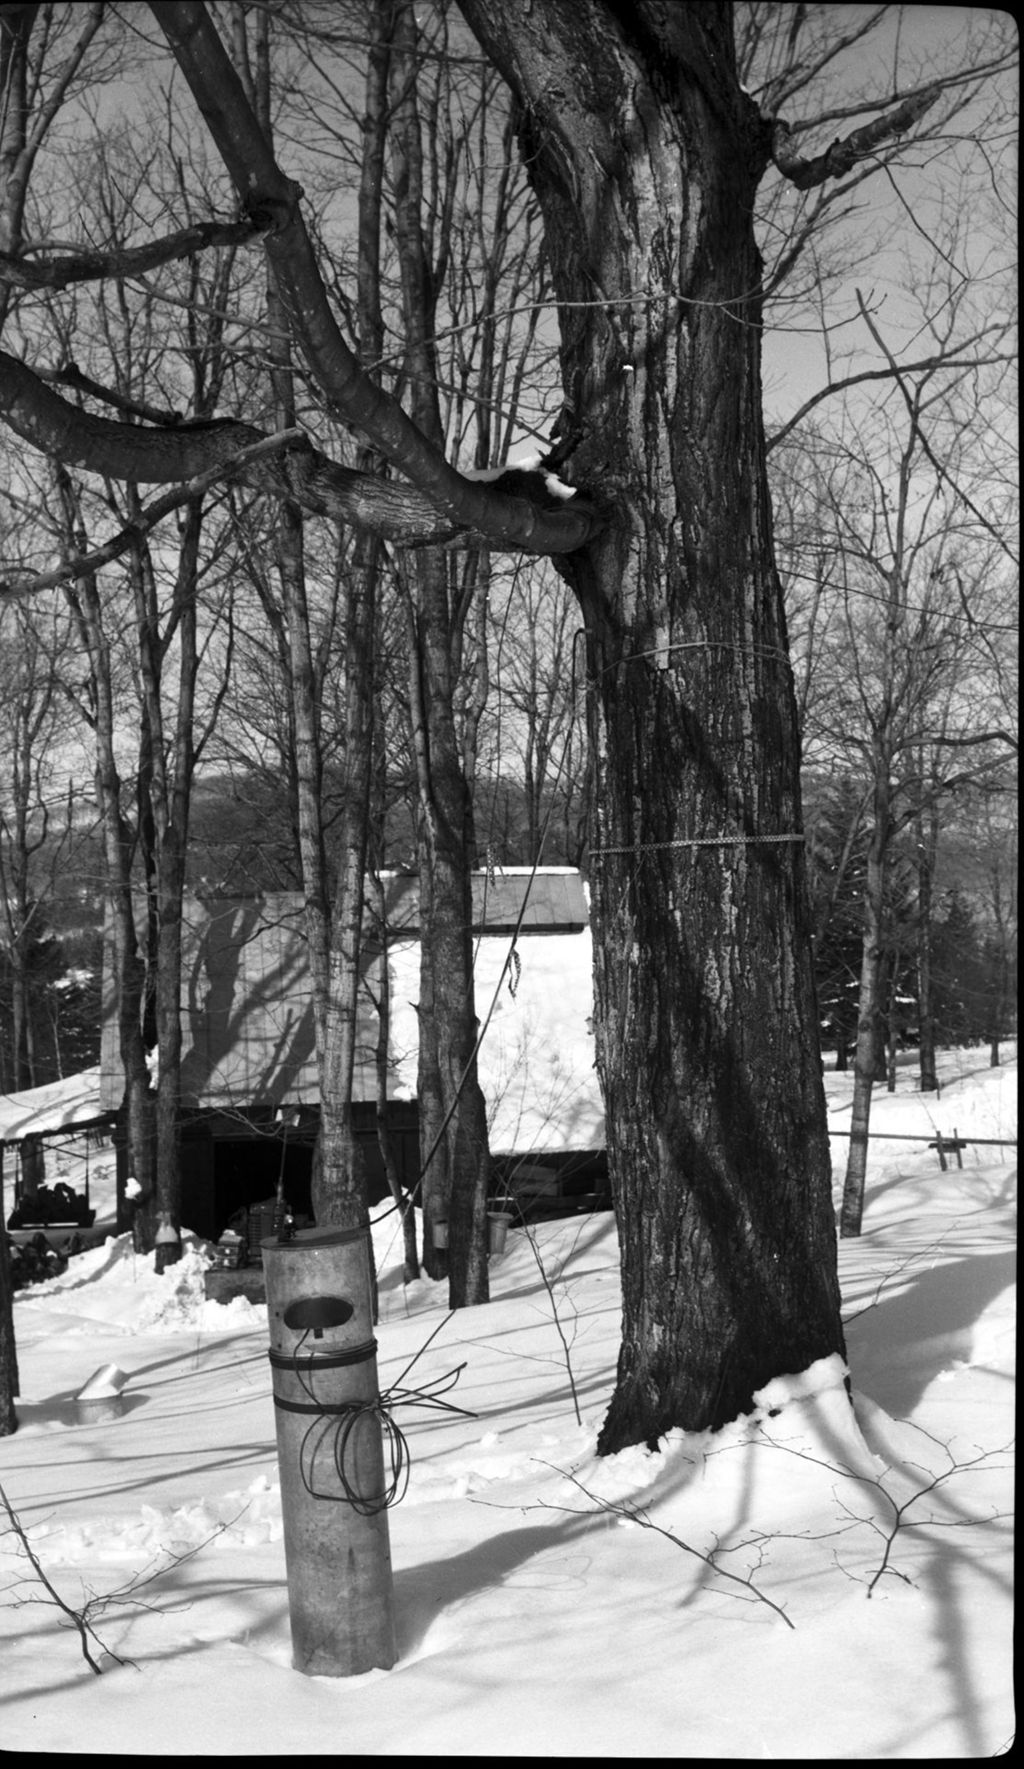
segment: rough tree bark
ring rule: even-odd
[[[560,312],[565,400],[555,456],[574,481],[606,504],[606,530],[561,563],[582,607],[589,643],[591,738],[597,760],[597,809],[591,853],[598,1062],[606,1102],[609,1161],[623,1254],[623,1331],[617,1386],[598,1445],[605,1453],[672,1428],[713,1428],[738,1414],[770,1376],[843,1350],[799,797],[798,740],[782,602],[773,556],[760,401],[760,267],[751,224],[754,192],[770,151],[763,121],[735,79],[730,8],[489,3],[463,0],[463,12],[519,99],[523,147],[542,208]]]

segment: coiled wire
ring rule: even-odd
[[[372,1516],[401,1501],[409,1487],[410,1455],[407,1438],[391,1413],[395,1406],[426,1406],[472,1418],[478,1415],[440,1398],[455,1386],[466,1366],[465,1362],[419,1389],[401,1386],[405,1377],[450,1315],[443,1319],[401,1374],[398,1381],[374,1399],[347,1403],[324,1402],[316,1393],[312,1381],[314,1358],[305,1371],[293,1366],[299,1382],[318,1414],[304,1435],[299,1452],[299,1470],[304,1488],[312,1498],[347,1502],[359,1515]],[[362,1421],[375,1418],[380,1428],[384,1474],[382,1492],[371,1495],[361,1491],[358,1482],[358,1432]],[[315,1480],[316,1457],[326,1452],[340,1490],[320,1490]],[[295,1348],[296,1361],[301,1354],[310,1332],[307,1328]]]

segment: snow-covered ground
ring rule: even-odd
[[[120,1592],[92,1611],[97,1637],[126,1663],[98,1654],[103,1675],[90,1671],[67,1617],[45,1595],[13,1533],[0,1537],[0,1739],[6,1751],[199,1755],[295,1754],[715,1758],[954,1758],[999,1755],[1011,1742],[1011,1544],[1016,1150],[975,1145],[946,1173],[923,1143],[873,1142],[863,1236],[840,1249],[855,1416],[835,1361],[771,1384],[755,1413],[714,1436],[673,1433],[660,1454],[638,1449],[599,1462],[593,1447],[613,1380],[619,1321],[614,1225],[606,1215],[515,1232],[492,1266],[493,1303],[447,1318],[442,1285],[402,1285],[393,1215],[374,1229],[382,1296],[378,1362],[384,1388],[439,1328],[407,1382],[425,1384],[466,1363],[451,1398],[475,1417],[412,1408],[400,1417],[414,1459],[407,1497],[389,1513],[400,1658],[394,1668],[345,1679],[309,1678],[293,1670],[264,1312],[239,1299],[227,1308],[203,1300],[200,1248],[160,1278],[120,1240],[77,1257],[59,1279],[20,1294],[15,1307],[22,1380],[19,1433],[0,1442],[0,1479],[56,1592],[71,1606]],[[915,1070],[902,1069],[897,1095],[876,1097],[873,1130],[1015,1138],[1017,1062],[990,1071],[984,1050],[947,1053],[940,1100],[914,1093]],[[123,1415],[80,1425],[73,1397],[104,1363],[127,1372]],[[831,1124],[848,1122],[849,1078],[827,1075]],[[553,1302],[566,1340],[583,1423],[578,1424]],[[837,1180],[848,1145],[836,1134]]]

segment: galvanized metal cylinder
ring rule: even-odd
[[[264,1240],[261,1244],[265,1276],[294,1668],[310,1675],[345,1676],[394,1665],[396,1657],[383,1438],[380,1417],[374,1409],[379,1396],[372,1314],[369,1230],[300,1230],[291,1241]]]
[[[101,1423],[121,1416],[125,1410],[125,1397],[123,1390],[129,1378],[118,1366],[109,1363],[97,1369],[75,1398],[76,1417],[79,1424]]]

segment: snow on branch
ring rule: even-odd
[[[271,496],[289,498],[309,512],[399,546],[469,545],[482,538],[508,551],[544,554],[571,551],[588,537],[597,520],[593,507],[579,497],[553,511],[523,496],[487,491],[490,519],[485,526],[453,521],[428,493],[417,486],[344,467],[316,449],[302,432],[270,435],[240,420],[214,420],[209,422],[146,425],[111,419],[70,402],[29,365],[0,349],[0,417],[19,437],[63,464],[129,483],[173,486],[179,489],[150,507],[146,531],[180,503],[191,501],[219,480],[230,480]],[[83,571],[61,570],[43,580],[3,584],[5,594],[22,594]],[[108,556],[91,559],[93,569],[125,551],[135,527],[105,544]]]

